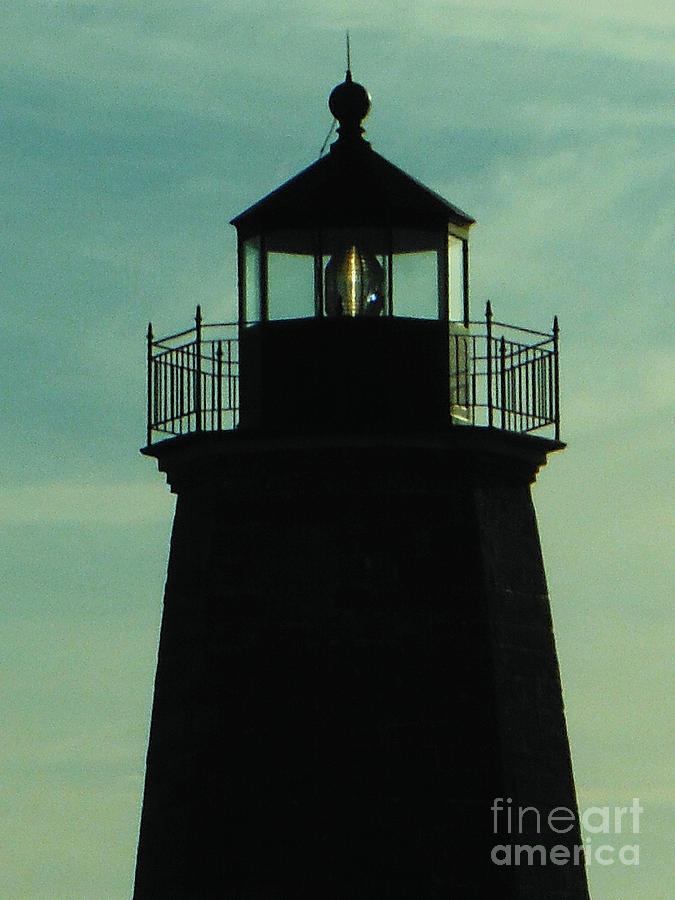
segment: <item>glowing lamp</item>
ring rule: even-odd
[[[384,284],[385,276],[383,268],[373,255],[361,252],[356,246],[352,245],[345,250],[332,256],[325,268],[325,307],[327,316],[378,316],[384,307]]]

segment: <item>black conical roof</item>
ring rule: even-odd
[[[281,228],[334,227],[357,224],[361,226],[436,227],[451,223],[463,227],[471,225],[475,220],[374,151],[367,142],[360,138],[349,142],[338,140],[327,154],[233,219],[232,223],[243,238]]]

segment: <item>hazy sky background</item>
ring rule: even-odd
[[[129,897],[132,882],[159,623],[173,501],[153,463],[136,452],[144,439],[144,332],[149,318],[160,334],[187,327],[197,302],[211,321],[232,318],[235,289],[233,216],[316,158],[331,123],[326,96],[344,74],[344,28],[352,31],[353,71],[374,97],[367,135],[375,149],[477,218],[472,247],[472,310],[479,315],[490,296],[498,319],[544,329],[558,312],[562,330],[563,436],[570,444],[541,474],[535,493],[551,593],[580,806],[624,804],[639,796],[644,808],[641,835],[594,836],[594,844],[640,844],[640,867],[590,865],[593,900],[665,900],[672,897],[671,834],[675,797],[671,772],[672,688],[672,433],[674,349],[672,329],[673,163],[673,5],[665,0],[441,2],[261,2],[257,0],[12,0],[0,3],[2,103],[2,295],[3,475],[1,491],[2,691],[0,897],[87,900]]]

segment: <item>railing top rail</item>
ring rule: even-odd
[[[152,347],[165,347],[170,342],[176,341],[181,338],[194,335],[196,337],[197,331],[196,327],[193,327],[164,337],[152,339]],[[200,323],[202,334],[206,329],[227,328],[238,329],[238,324],[235,322],[217,322],[213,323]],[[233,335],[233,338],[237,335]]]
[[[507,323],[502,322],[494,319],[491,325],[515,331],[542,337],[552,338],[552,332],[543,332],[521,326],[517,326]]]
[[[492,319],[491,321],[492,327],[505,328],[516,332],[520,332],[550,339],[553,337],[553,331],[545,332],[521,326],[518,326]],[[473,319],[468,322],[469,325],[485,326],[487,320],[483,319]],[[462,320],[453,320],[451,324],[458,324],[462,325],[467,324]]]
[[[186,336],[195,332],[195,328],[193,327],[161,338],[157,338],[153,340],[153,346],[162,344],[163,342],[170,341]]]

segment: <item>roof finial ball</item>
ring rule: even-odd
[[[364,130],[361,126],[361,122],[367,117],[371,106],[371,98],[365,87],[353,81],[351,71],[348,67],[345,81],[335,87],[330,95],[328,103],[331,112],[339,124],[338,133],[341,141],[359,139]]]

